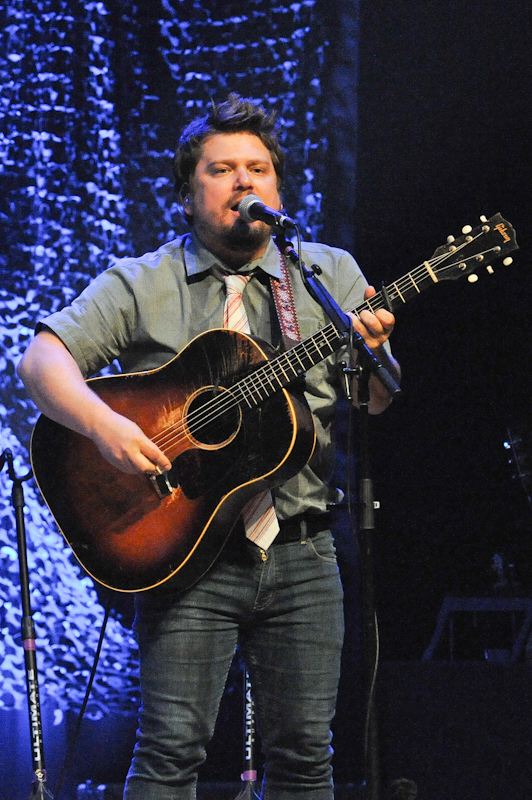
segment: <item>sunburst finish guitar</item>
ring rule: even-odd
[[[277,486],[299,472],[312,456],[315,437],[311,413],[299,387],[304,373],[341,347],[344,341],[332,324],[281,354],[257,338],[227,330],[213,330],[200,335],[166,365],[153,371],[90,379],[89,386],[114,410],[132,420],[163,450],[172,463],[172,470],[155,477],[125,474],[110,465],[100,454],[92,441],[40,415],[31,438],[31,460],[37,483],[64,536],[80,563],[99,582],[118,591],[143,591],[170,580],[177,591],[190,587],[211,567],[221,551],[245,503],[263,489]],[[517,248],[513,227],[498,214],[436,251],[433,257],[356,308],[354,313],[388,307],[394,310],[439,281],[473,274],[478,266],[487,266]]]

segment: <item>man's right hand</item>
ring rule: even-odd
[[[28,394],[42,412],[51,419],[93,440],[105,459],[118,469],[127,473],[143,473],[171,469],[171,463],[161,450],[149,439],[135,423],[111,409],[87,384],[75,360],[60,339],[50,331],[42,331],[33,339],[18,366],[18,374],[24,382]]]
[[[106,416],[95,429],[91,437],[104,458],[111,464],[123,472],[133,474],[138,472],[152,473],[158,470],[169,470],[172,466],[170,461],[164,454],[142,431],[137,424],[113,411],[114,417]]]

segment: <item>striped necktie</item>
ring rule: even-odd
[[[279,524],[275,512],[271,492],[266,490],[254,497],[243,509],[242,514],[247,538],[263,549],[267,549],[270,545],[279,531]],[[231,274],[223,276],[226,289],[226,299],[224,309],[224,328],[250,334],[250,328],[242,297],[245,287],[250,279],[250,275]]]

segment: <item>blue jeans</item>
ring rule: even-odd
[[[262,796],[264,800],[333,800],[330,726],[335,707],[343,633],[342,592],[331,534],[326,530],[305,541],[272,544],[266,554],[249,541],[234,536],[211,571],[187,592],[173,597],[152,591],[138,597],[136,627],[140,645],[142,702],[138,740],[128,776],[124,800],[193,800],[196,796],[197,770],[205,759],[205,748],[212,736],[220,702],[235,648],[239,643],[251,680],[258,725],[265,762]]]

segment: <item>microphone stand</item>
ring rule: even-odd
[[[399,395],[401,391],[399,386],[384,365],[366,344],[362,336],[353,328],[350,317],[342,311],[332,296],[316,276],[321,273],[321,269],[318,265],[314,265],[309,270],[299,258],[292,245],[282,233],[275,236],[275,241],[281,253],[299,268],[305,287],[316,302],[320,305],[336,328],[341,336],[348,340],[352,348],[356,348],[359,354],[359,364],[363,363],[366,370],[376,376],[391,396]]]
[[[40,800],[53,800],[46,787],[46,776],[40,703],[35,641],[36,637],[30,599],[28,566],[24,514],[24,496],[22,483],[32,477],[32,470],[20,478],[15,474],[12,452],[6,449],[0,457],[0,472],[7,462],[9,478],[13,481],[12,503],[15,510],[22,606],[22,640],[23,644],[29,712],[31,746],[34,780],[30,798]]]
[[[369,401],[369,371],[360,363],[355,369],[358,379],[358,397],[360,416],[360,462],[358,466],[359,474],[359,505],[360,511],[359,528],[362,590],[363,602],[363,627],[366,703],[365,748],[365,769],[367,794],[368,800],[381,800],[381,778],[377,712],[375,690],[379,656],[379,638],[375,599],[375,589],[373,559],[374,505],[373,485],[370,472]]]
[[[246,668],[244,666],[243,675],[244,705],[243,716],[244,732],[243,772],[241,774],[241,781],[245,784],[235,800],[260,800],[254,788],[257,778],[257,772],[255,764],[255,715],[254,704],[251,693],[251,683],[249,675]]]
[[[282,254],[300,269],[305,287],[323,309],[339,332],[349,343],[351,357],[355,348],[358,352],[357,366],[343,366],[347,399],[352,402],[351,379],[355,375],[358,379],[358,400],[360,412],[360,476],[359,486],[361,557],[361,577],[363,601],[365,673],[366,679],[366,698],[365,771],[368,800],[381,800],[381,782],[375,695],[375,689],[378,660],[378,635],[375,598],[372,533],[374,529],[374,510],[373,487],[370,474],[369,441],[369,379],[372,373],[378,378],[391,396],[399,395],[401,389],[393,377],[365,343],[363,337],[354,330],[350,317],[343,312],[316,276],[322,271],[316,264],[309,270],[298,257],[292,245],[284,235],[276,235],[275,240]]]

